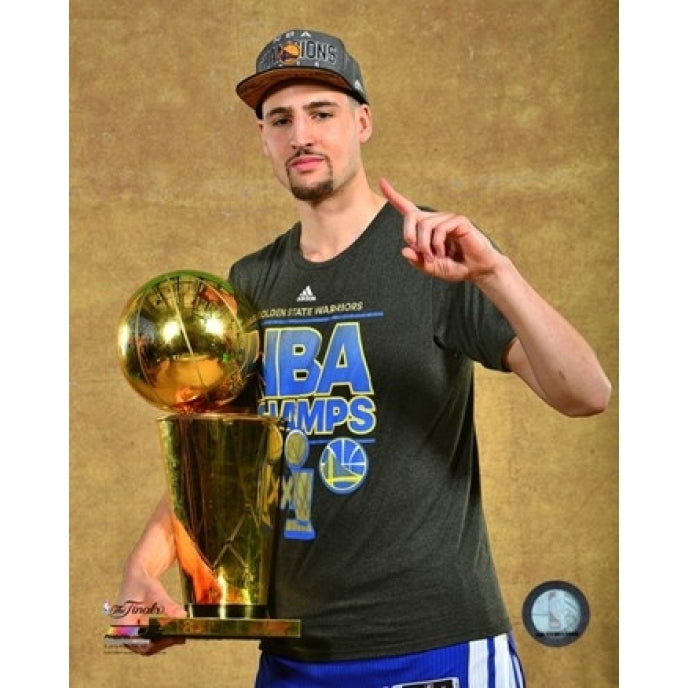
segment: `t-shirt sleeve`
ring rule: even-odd
[[[507,372],[504,362],[504,352],[515,336],[515,332],[507,320],[490,300],[473,284],[465,282],[451,283],[435,280],[433,286],[433,322],[435,343],[442,348],[456,354],[462,354],[490,369]]]

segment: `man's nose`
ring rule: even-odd
[[[293,119],[291,133],[291,144],[294,149],[303,148],[312,145],[314,137],[312,122],[311,118],[306,116],[298,116]]]

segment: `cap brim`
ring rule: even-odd
[[[294,67],[279,67],[254,75],[243,80],[236,86],[236,92],[245,103],[255,110],[263,100],[267,93],[282,82],[305,79],[324,83],[349,92],[360,99],[360,94],[356,94],[349,83],[338,74],[324,68]]]

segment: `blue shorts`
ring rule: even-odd
[[[261,654],[255,688],[485,688],[525,688],[525,681],[511,633],[490,638],[462,643],[422,652],[398,656],[359,660],[316,662],[305,662],[288,659],[265,653]]]

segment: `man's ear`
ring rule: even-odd
[[[359,142],[364,143],[370,139],[373,130],[372,113],[370,107],[366,104],[362,104],[358,109],[357,114],[359,126]]]

